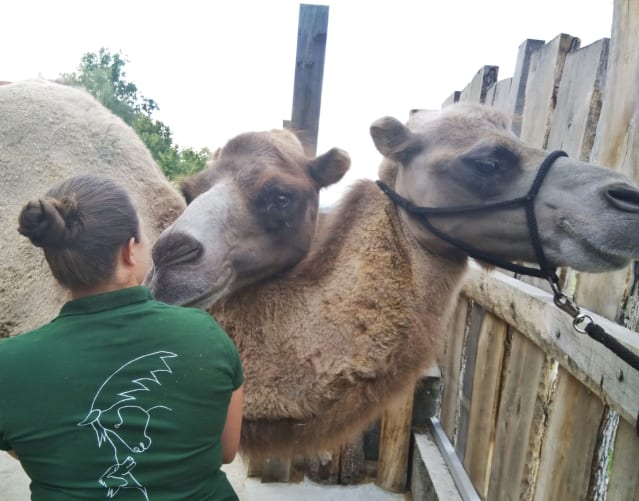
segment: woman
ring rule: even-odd
[[[147,288],[140,285],[149,267],[150,249],[130,198],[120,186],[108,178],[87,175],[71,178],[50,189],[44,198],[27,203],[19,217],[19,232],[42,249],[55,279],[71,292],[71,299],[52,322],[33,331],[0,342],[0,447],[18,458],[31,480],[32,500],[75,500],[80,499],[215,500],[238,499],[219,466],[232,461],[238,449],[242,415],[243,374],[238,352],[230,339],[208,314],[200,310],[171,306],[155,301]]]

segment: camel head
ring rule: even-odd
[[[240,134],[230,141],[214,155],[207,169],[182,183],[182,190],[188,204],[185,210],[175,222],[161,234],[153,249],[154,268],[147,278],[147,283],[158,299],[163,301],[206,308],[222,298],[245,286],[286,270],[303,258],[309,250],[316,228],[319,200],[319,190],[340,180],[350,166],[349,155],[336,147],[315,158],[308,158],[294,133],[284,130]]]
[[[371,125],[372,140],[384,157],[379,175],[399,197],[420,208],[427,221],[410,207],[399,210],[403,223],[419,244],[435,252],[467,252],[456,250],[436,232],[499,260],[543,264],[533,246],[529,220],[523,203],[510,206],[502,202],[527,196],[535,183],[539,188],[531,205],[537,225],[541,253],[549,267],[569,266],[579,271],[600,272],[623,267],[639,255],[639,192],[632,182],[619,173],[564,156],[548,156],[550,152],[528,146],[511,133],[507,119],[496,109],[480,105],[458,104],[437,112],[420,111],[413,114],[405,125],[390,116],[378,120]],[[471,207],[458,213],[437,214],[422,208],[451,208]],[[543,162],[550,164],[545,174],[538,174]],[[494,207],[483,211],[488,204]]]

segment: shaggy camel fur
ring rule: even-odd
[[[180,214],[185,206],[183,199],[169,183],[133,130],[83,90],[41,80],[22,82],[0,86],[0,212],[0,230],[6,239],[0,249],[0,338],[21,333],[36,327],[54,317],[67,297],[52,277],[41,252],[17,233],[18,214],[25,202],[43,195],[49,187],[67,177],[82,173],[98,173],[114,178],[128,189],[138,209],[149,239],[153,242],[162,230]]]
[[[162,254],[179,245],[180,231],[194,235],[217,231],[214,227],[224,223],[224,216],[212,218],[206,203],[195,200],[156,245],[156,255],[165,263],[155,268],[155,293],[177,303],[192,302],[208,308],[237,343],[245,366],[245,419],[242,438],[243,451],[252,455],[273,456],[309,455],[338,446],[359,432],[401,393],[411,390],[424,368],[436,360],[454,297],[458,293],[468,257],[433,235],[414,216],[395,206],[372,181],[359,181],[324,220],[306,258],[289,271],[212,302],[207,299],[217,295],[215,275],[203,252],[171,270],[170,257]],[[527,193],[547,152],[526,146],[509,131],[506,118],[494,109],[473,105],[456,105],[438,113],[415,113],[406,126],[389,116],[374,123],[370,130],[376,147],[385,156],[379,175],[399,193],[417,206],[444,207],[484,204],[519,197]],[[639,193],[627,179],[611,171],[563,157],[556,160],[547,175],[534,205],[543,249],[549,264],[599,272],[622,266],[639,253]],[[535,262],[523,208],[430,218],[440,230],[500,259]],[[189,286],[202,273],[210,273],[209,289]],[[222,197],[227,188],[217,188],[214,179],[212,188]],[[237,200],[234,206],[251,209]]]

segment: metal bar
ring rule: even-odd
[[[461,496],[464,501],[481,501],[480,497],[477,493],[461,462],[457,456],[453,446],[441,426],[440,421],[432,416],[429,420],[429,427],[435,441],[450,471],[456,486],[459,491]]]

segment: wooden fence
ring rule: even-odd
[[[446,335],[448,342],[443,364],[442,390],[435,441],[421,433],[414,434],[412,467],[408,463],[411,417],[425,413],[419,393],[384,413],[381,420],[379,456],[376,466],[376,483],[390,490],[404,491],[409,476],[413,499],[474,499],[475,494],[486,500],[639,500],[639,439],[634,427],[639,409],[639,374],[604,347],[572,329],[571,318],[555,306],[542,281],[523,282],[497,272],[486,273],[473,266]],[[513,116],[511,127],[526,143],[550,150],[563,149],[573,157],[614,168],[639,182],[639,94],[636,86],[639,79],[639,2],[615,0],[612,36],[581,48],[579,39],[563,33],[551,41],[527,40],[519,47],[514,76],[499,81],[497,66],[484,66],[463,90],[452,93],[443,106],[459,101],[475,101],[498,107]],[[583,307],[589,309],[595,321],[631,349],[639,352],[639,286],[634,267],[606,275],[586,275],[563,269],[564,287]],[[331,458],[300,467],[275,460],[249,468],[267,481],[299,478],[304,473],[322,481],[358,481],[362,476],[361,438],[353,450],[334,451]],[[316,137],[322,78],[296,71],[296,94],[316,96],[311,100],[294,99],[293,121],[287,123]],[[300,10],[300,27],[319,35],[298,38],[298,67],[301,42],[312,47],[325,42],[326,24],[322,11],[320,24],[309,22]],[[426,392],[434,393],[432,376]],[[448,457],[449,469],[442,464],[442,455]],[[323,49],[315,51],[323,63]],[[445,454],[436,451],[436,441]],[[359,449],[359,460],[351,464]]]
[[[639,373],[601,345],[574,330],[569,316],[554,306],[551,296],[539,288],[497,272],[485,273],[473,266],[451,322],[444,366],[440,421],[480,498],[491,500],[639,500],[639,440],[635,427],[639,405]],[[481,102],[504,109],[515,117],[511,127],[527,143],[550,150],[563,149],[573,157],[614,168],[639,182],[639,35],[636,28],[639,17],[639,2],[615,1],[611,40],[604,39],[582,48],[577,38],[563,34],[548,42],[527,39],[520,47],[514,77],[498,81],[496,67],[484,66],[463,91],[453,93],[444,105],[460,100]],[[579,304],[602,315],[593,318],[631,349],[639,353],[639,335],[637,331],[637,281],[634,267],[604,275],[579,274],[565,269],[565,283]]]

